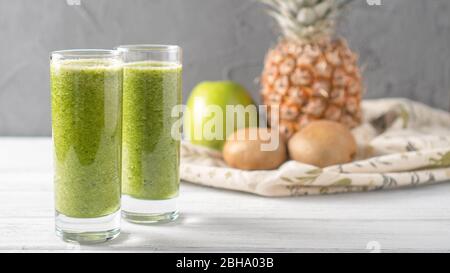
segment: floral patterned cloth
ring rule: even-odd
[[[431,184],[450,180],[450,113],[434,109],[422,104],[404,99],[382,99],[363,101],[364,123],[353,131],[358,143],[358,155],[354,162],[347,164],[328,167],[323,169],[289,160],[277,170],[269,171],[245,171],[227,167],[219,152],[183,142],[181,149],[181,178],[186,181],[207,186],[246,192],[266,196],[291,196],[325,194],[377,190]]]

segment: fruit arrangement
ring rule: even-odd
[[[357,54],[351,50],[345,39],[334,34],[334,29],[337,16],[351,0],[258,0],[264,3],[279,26],[282,34],[277,44],[267,52],[259,81],[262,100],[268,110],[266,121],[260,120],[256,126],[249,126],[228,134],[221,154],[200,148],[185,146],[183,159],[187,164],[182,178],[198,184],[253,193],[264,196],[295,196],[367,191],[425,184],[449,179],[450,173],[445,168],[450,162],[448,147],[439,138],[430,150],[422,145],[421,136],[428,139],[423,133],[422,125],[429,125],[438,119],[434,133],[441,134],[441,125],[449,122],[449,117],[437,113],[423,105],[401,99],[391,99],[364,102],[364,117],[361,100],[365,91]],[[410,143],[410,136],[417,133],[416,143]],[[213,97],[216,91],[210,89],[209,94]]]
[[[361,109],[360,105],[363,89],[363,84],[357,56],[349,47],[343,38],[333,39],[333,30],[337,13],[350,1],[342,2],[335,0],[260,0],[270,7],[270,13],[276,20],[282,32],[282,36],[279,43],[267,53],[261,79],[262,97],[269,110],[275,106],[279,108],[280,126],[280,132],[288,138],[314,120],[325,119],[340,122],[351,128],[356,127],[361,121]]]
[[[275,115],[279,121],[279,144],[275,150],[265,151],[260,146],[268,141],[271,130],[267,131],[254,125],[244,126],[252,128],[236,128],[236,132],[228,136],[225,144],[219,141],[201,141],[197,143],[221,150],[223,145],[223,158],[230,167],[246,170],[265,170],[276,169],[290,158],[299,162],[320,167],[347,163],[353,160],[357,149],[356,142],[350,130],[360,124],[362,119],[361,101],[364,88],[357,55],[351,50],[344,38],[334,38],[334,28],[337,15],[350,0],[259,0],[269,7],[269,12],[275,19],[281,29],[282,35],[278,44],[267,53],[260,82],[262,99],[268,110],[268,117]],[[219,93],[225,89],[220,84],[215,86],[216,91],[205,90],[205,94],[216,98],[209,101],[223,106],[227,103],[247,105],[252,104],[251,100],[245,99],[244,90],[229,82],[227,90],[239,90],[231,92]],[[256,131],[257,139],[249,136]],[[244,135],[246,137],[237,139],[236,134]],[[192,96],[199,92],[197,87]],[[269,127],[272,118],[268,118]]]
[[[248,92],[239,84],[231,82],[204,82],[195,87],[188,100],[188,108],[192,109],[185,117],[185,128],[187,125],[191,139],[191,143],[201,145],[222,151],[224,161],[231,167],[246,170],[270,170],[278,168],[290,158],[302,163],[323,167],[350,162],[356,153],[356,142],[348,127],[334,121],[321,120],[313,121],[297,132],[289,139],[285,138],[280,132],[275,132],[268,128],[258,128],[256,123],[252,125],[250,121],[257,119],[246,116],[244,127],[235,127],[230,135],[221,135],[221,139],[195,139],[194,130],[199,129],[204,132],[207,123],[216,120],[223,126],[221,134],[226,134],[226,128],[230,122],[230,118],[225,115],[221,116],[212,116],[205,110],[211,105],[224,111],[227,105],[236,105],[243,106],[254,105]],[[263,149],[262,145],[274,143],[273,149]]]

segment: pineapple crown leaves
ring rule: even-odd
[[[334,31],[335,20],[338,12],[353,0],[258,0],[270,7],[269,14],[276,20],[280,27],[285,38],[305,42],[317,42],[328,38]]]

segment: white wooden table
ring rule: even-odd
[[[368,193],[327,196],[269,199],[246,194],[200,187],[186,183],[182,184],[180,201],[181,215],[179,221],[167,225],[141,226],[123,222],[121,235],[116,240],[96,246],[81,246],[63,243],[54,234],[51,142],[49,138],[0,138],[0,252],[19,251],[84,251],[195,252],[245,252],[249,251],[264,252],[268,251],[295,252],[312,251],[316,252],[333,251],[369,252],[367,246],[374,246],[385,252],[398,251],[450,251],[450,183],[411,189]]]

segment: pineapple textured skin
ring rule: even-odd
[[[277,20],[283,33],[283,37],[276,47],[270,50],[266,56],[264,68],[261,78],[262,97],[264,104],[268,106],[269,114],[279,114],[279,126],[281,134],[287,138],[314,120],[325,119],[340,122],[352,128],[360,124],[362,118],[361,107],[361,101],[364,88],[361,71],[358,65],[358,56],[352,52],[344,39],[330,39],[336,14],[340,7],[335,0],[261,0],[271,7],[270,11],[272,16]]]

